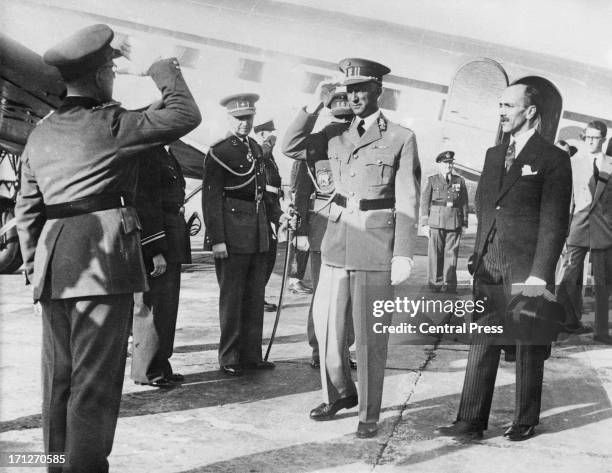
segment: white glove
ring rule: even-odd
[[[117,47],[122,53],[127,61],[120,61],[124,63],[117,70],[117,74],[127,74],[139,76],[143,76],[147,75],[150,68],[155,62],[162,58],[159,52],[149,44],[131,37],[125,36],[122,40],[121,44]]]
[[[414,264],[413,258],[409,257],[401,256],[397,256],[392,258],[391,267],[391,285],[398,285],[403,283],[410,277],[412,268]]]
[[[546,282],[539,278],[533,276],[529,276],[525,282],[521,284],[516,284],[516,283],[512,285],[511,294],[515,295],[521,293],[525,296],[530,297],[536,297],[544,295],[546,291]]]
[[[223,259],[228,257],[227,247],[225,243],[221,243],[217,243],[212,246],[213,257],[216,258]]]
[[[309,244],[308,237],[306,236],[297,236],[295,246],[298,250],[303,251],[308,251],[309,249]]]

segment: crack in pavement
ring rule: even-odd
[[[412,388],[408,394],[406,400],[402,405],[400,412],[391,429],[391,433],[385,442],[381,446],[373,464],[371,471],[373,472],[379,464],[397,428],[403,417],[403,412],[405,412],[415,391],[424,370],[426,370],[430,363],[436,356],[436,351],[440,344],[440,340],[437,340],[432,349],[426,349],[428,353],[426,358],[422,365],[418,368],[418,374]]]

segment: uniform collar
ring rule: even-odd
[[[362,119],[364,122],[364,130],[367,131],[372,124],[378,120],[378,119],[381,115],[381,111],[379,108],[378,110],[367,117],[366,118],[362,118],[355,116],[354,120],[357,125]]]
[[[61,107],[75,107],[92,108],[100,105],[103,103],[98,100],[91,97],[79,96],[68,96],[64,98]]]

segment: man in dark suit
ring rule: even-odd
[[[148,275],[149,291],[135,295],[133,330],[133,348],[131,370],[131,377],[138,384],[145,384],[161,388],[171,388],[185,379],[182,374],[173,371],[170,361],[173,351],[181,282],[181,264],[191,262],[191,252],[189,236],[184,218],[185,181],[179,164],[173,155],[162,146],[158,146],[142,153],[135,204],[143,228],[142,235],[143,256]]]
[[[591,329],[581,323],[582,310],[581,297],[583,266],[586,254],[590,249],[595,287],[595,313],[594,340],[606,344],[612,344],[608,326],[609,314],[609,298],[612,281],[612,182],[610,178],[612,171],[612,150],[609,144],[607,153],[603,153],[602,146],[606,138],[607,126],[602,121],[593,121],[586,126],[582,135],[585,142],[585,149],[571,158],[573,177],[573,207],[569,234],[567,238],[567,251],[564,258],[557,295],[559,302],[564,305],[568,317],[565,330],[572,333],[588,333]]]
[[[256,102],[260,97],[256,94],[237,94],[225,98],[219,103],[228,109],[229,133],[226,137],[211,146],[204,163],[202,203],[206,230],[206,246],[212,248],[217,278],[220,287],[219,310],[221,334],[219,346],[219,362],[222,371],[231,376],[241,375],[244,369],[273,369],[275,364],[261,359],[265,284],[269,247],[270,229],[267,205],[264,200],[266,187],[265,164],[262,149],[255,140],[248,136],[252,128]]]
[[[58,67],[66,83],[67,95],[60,107],[33,130],[22,155],[21,187],[16,206],[17,225],[27,278],[32,283],[34,300],[41,302],[43,327],[43,432],[46,453],[65,453],[72,472],[106,472],[119,410],[133,293],[148,290],[140,243],[140,225],[133,205],[139,151],[178,139],[198,125],[201,119],[198,109],[185,83],[176,58],[153,62],[133,61],[131,71],[136,74],[150,75],[162,93],[163,107],[157,110],[130,112],[111,100],[115,75],[113,59],[118,54],[110,45],[113,38],[113,31],[106,25],[95,25],[81,30],[46,52],[43,58],[46,63]]]
[[[430,287],[434,292],[445,291],[456,294],[457,286],[457,276],[456,272],[458,255],[462,229],[468,226],[468,196],[465,181],[462,177],[453,173],[454,159],[454,151],[446,151],[437,155],[436,162],[439,168],[439,172],[429,177],[422,197],[420,214],[421,224],[429,234],[428,257],[428,282]]]
[[[376,319],[372,313],[373,301],[392,299],[394,286],[408,280],[412,269],[420,194],[420,166],[414,133],[388,120],[377,107],[382,91],[382,77],[391,71],[386,66],[366,59],[348,58],[340,62],[339,67],[344,72],[349,104],[355,115],[351,123],[332,123],[315,134],[311,134],[319,112],[331,99],[331,88],[325,87],[308,111],[302,110],[287,131],[283,148],[285,155],[299,160],[314,155],[329,158],[337,193],[331,203],[327,228],[321,246],[322,266],[313,309],[315,328],[321,355],[321,372],[324,402],[310,412],[311,419],[319,421],[332,419],[339,410],[359,405],[358,438],[368,438],[377,434],[387,353],[388,332],[377,333],[373,327],[376,322],[386,325],[390,324],[391,313]],[[347,309],[352,316],[356,337],[357,371],[359,382],[359,399],[351,374],[346,346],[347,332]]]
[[[520,84],[510,86],[503,92],[500,103],[500,118],[503,131],[510,134],[510,142],[488,149],[476,196],[478,223],[474,256],[475,271],[474,280],[474,297],[484,302],[485,310],[479,322],[483,325],[503,325],[511,294],[521,293],[527,297],[541,297],[554,285],[554,271],[562,248],[568,220],[571,191],[571,168],[567,154],[542,138],[535,129],[540,107],[540,95],[534,87]],[[539,419],[544,363],[549,347],[490,335],[475,334],[469,352],[466,374],[456,422],[452,426],[440,428],[441,434],[482,439],[483,431],[487,428],[501,348],[503,344],[516,343],[516,400],[513,424],[503,435],[514,441],[524,440],[534,435]]]

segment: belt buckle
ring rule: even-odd
[[[360,209],[360,199],[357,199],[353,197],[348,197],[347,195],[346,200],[346,206],[347,210],[354,211],[359,211]]]

